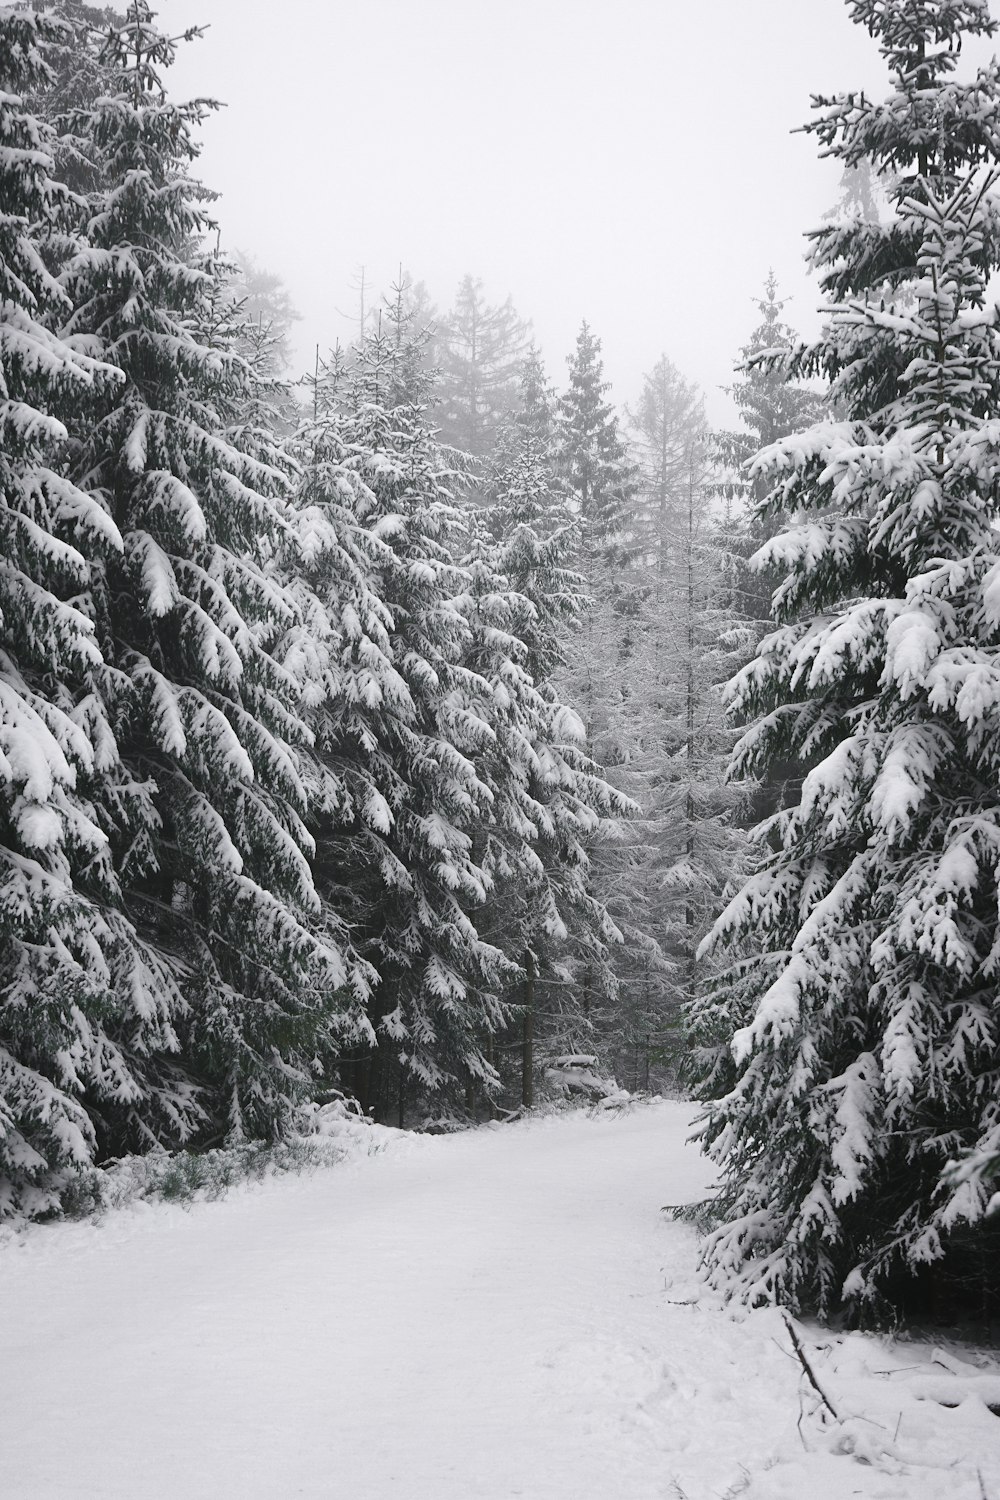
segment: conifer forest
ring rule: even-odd
[[[962,45],[997,35],[989,0],[846,0],[842,14],[883,61],[883,91],[813,95],[803,79],[801,127],[839,173],[839,198],[802,241],[825,308],[820,333],[802,337],[778,276],[742,261],[748,320],[732,330],[731,431],[709,423],[704,393],[665,352],[619,400],[582,284],[574,346],[542,351],[525,309],[470,272],[440,306],[415,265],[362,295],[352,338],[294,368],[292,303],[280,273],[233,249],[196,159],[212,102],[174,97],[170,65],[200,32],[178,34],[142,0],[105,10],[74,0],[0,2],[0,1225],[80,1215],[112,1164],[263,1159],[329,1117],[407,1132],[504,1129],[569,1099],[591,1109],[659,1094],[696,1102],[694,1130],[715,1174],[711,1198],[675,1210],[697,1224],[691,1265],[721,1299],[862,1328],[915,1319],[1000,1320],[1000,311],[1000,65],[970,69]],[[647,1185],[654,1207],[679,1196],[654,1175]]]

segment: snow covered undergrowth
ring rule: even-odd
[[[375,1155],[398,1142],[401,1133],[374,1123],[350,1108],[344,1100],[321,1106],[312,1103],[301,1110],[299,1131],[274,1144],[254,1142],[200,1152],[155,1150],[145,1155],[130,1155],[81,1173],[76,1187],[66,1196],[67,1217],[90,1217],[147,1200],[200,1201],[217,1199],[239,1185],[280,1175],[328,1168],[357,1157]],[[23,1222],[0,1228],[0,1242],[23,1229]]]
[[[837,1417],[823,1411],[776,1311],[733,1315],[698,1289],[693,1231],[664,1217],[660,1205],[701,1195],[708,1168],[686,1139],[691,1106],[662,1101],[622,1115],[565,1115],[451,1136],[394,1135],[372,1156],[362,1143],[336,1168],[245,1185],[215,1204],[142,1203],[93,1223],[36,1226],[9,1240],[0,1254],[2,1493],[13,1500],[286,1500],[396,1500],[710,1500],[739,1495],[760,1499],[997,1500],[1000,1489],[1000,1372],[976,1366],[972,1354],[798,1325],[806,1356]]]

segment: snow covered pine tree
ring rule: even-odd
[[[861,1317],[967,1295],[995,1308],[1000,1287],[997,1230],[986,1217],[1000,1150],[1000,888],[1000,540],[997,529],[1000,463],[1000,314],[987,303],[987,282],[1000,263],[997,153],[1000,70],[995,62],[966,85],[953,80],[963,37],[995,34],[986,0],[849,0],[850,15],[876,38],[894,79],[885,105],[854,94],[819,100],[811,128],[827,153],[851,166],[867,156],[890,187],[887,223],[845,217],[812,233],[813,257],[832,305],[820,342],[790,358],[790,374],[826,374],[842,419],[772,445],[757,462],[773,476],[769,507],[794,519],[758,556],[787,574],[774,597],[775,629],[732,687],[736,709],[753,723],[737,750],[736,768],[765,774],[773,757],[798,754],[809,767],[798,805],[775,815],[763,843],[774,851],[719,919],[711,944],[749,944],[759,962],[725,1000],[734,1034],[731,1088],[707,1108],[706,1143],[723,1168],[722,1222],[705,1247],[710,1277],[745,1297]]]
[[[746,560],[780,527],[780,519],[762,506],[770,488],[767,470],[755,468],[752,480],[746,472],[760,450],[823,419],[826,403],[819,393],[788,377],[785,356],[801,342],[797,333],[781,318],[785,302],[778,297],[775,273],[769,272],[762,297],[756,300],[762,319],[740,351],[736,382],[728,389],[743,423],[743,430],[714,433],[715,458],[724,471],[716,492],[727,502],[727,510],[735,500],[749,501],[749,509],[742,507],[729,518],[733,547],[740,560],[737,576],[742,614],[753,619],[768,620],[772,592],[777,580],[760,569],[746,578]]]
[[[127,994],[135,1029],[157,1016],[167,1042],[176,1029],[183,1054],[177,1073],[149,1067],[140,1107],[103,1119],[104,1149],[130,1149],[179,1132],[178,1106],[196,1089],[208,1136],[268,1136],[279,1130],[353,1003],[347,986],[355,973],[337,942],[324,938],[308,857],[312,850],[295,750],[312,738],[298,714],[298,686],[273,653],[297,610],[268,567],[274,543],[290,526],[283,461],[267,435],[246,420],[258,402],[248,363],[213,329],[225,267],[197,248],[211,225],[198,203],[205,193],[187,171],[199,151],[192,132],[208,108],[202,101],[178,106],[165,96],[160,78],[176,46],[157,30],[146,0],[133,0],[123,25],[107,32],[102,54],[115,86],[72,120],[80,150],[91,154],[95,187],[88,195],[84,246],[68,264],[62,282],[74,305],[65,333],[79,346],[97,350],[122,373],[118,385],[84,402],[70,426],[70,470],[117,525],[123,543],[103,567],[92,569],[90,600],[105,661],[99,687],[120,755],[118,770],[103,780],[97,813],[113,848],[126,910],[156,958]]]
[[[475,756],[492,731],[475,710],[483,685],[463,663],[472,632],[461,606],[471,580],[455,557],[465,546],[466,522],[457,498],[466,481],[429,426],[420,344],[407,334],[408,314],[399,301],[400,324],[365,336],[343,366],[324,370],[317,389],[317,419],[300,433],[303,515],[314,536],[308,555],[308,581],[328,610],[329,622],[314,634],[318,796],[314,798],[319,886],[325,897],[350,917],[363,956],[379,975],[369,1009],[371,1031],[359,1053],[341,1063],[344,1081],[379,1117],[420,1097],[436,1103],[470,1081],[492,1088],[496,1077],[487,1057],[490,1037],[508,1014],[502,991],[518,970],[497,948],[481,939],[470,913],[484,902],[488,883],[475,830],[489,823],[492,792],[476,771]]]
[[[134,1069],[136,1055],[171,1043],[169,1024],[151,1009],[143,1018],[122,1015],[132,973],[146,969],[141,945],[116,908],[118,892],[107,842],[87,793],[116,762],[115,744],[94,687],[103,658],[84,598],[92,564],[121,551],[122,538],[99,498],[84,493],[65,478],[62,460],[70,412],[89,393],[115,386],[117,373],[52,334],[51,325],[70,305],[53,271],[73,248],[68,196],[52,178],[53,133],[24,109],[20,94],[45,90],[52,78],[45,54],[64,38],[61,25],[20,8],[2,7],[0,11],[0,526],[3,556],[0,562],[0,1215],[38,1213],[56,1206],[61,1188],[94,1151],[93,1106],[130,1107],[143,1093]],[[130,1058],[119,1045],[124,1032],[131,1037]]]
[[[552,684],[565,660],[565,642],[583,610],[582,579],[563,565],[577,531],[564,494],[556,485],[535,427],[543,427],[541,406],[532,402],[508,428],[494,464],[469,559],[472,648],[467,662],[490,687],[480,710],[495,735],[476,759],[492,793],[492,816],[485,834],[484,867],[491,878],[489,901],[479,927],[524,969],[520,1024],[521,1105],[532,1104],[535,1040],[551,1054],[590,1052],[593,1020],[583,1012],[589,990],[615,990],[611,953],[622,940],[603,903],[589,890],[590,862],[587,847],[603,822],[616,824],[639,811],[606,782],[585,750],[583,725]],[[541,369],[533,358],[526,373],[532,383]]]

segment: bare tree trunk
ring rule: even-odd
[[[687,583],[687,668],[686,721],[686,772],[687,776],[685,853],[692,862],[695,850],[695,808],[692,788],[696,754],[695,626],[694,525],[695,490],[692,457],[688,480]],[[685,911],[685,922],[687,933],[687,978],[689,999],[692,992],[694,963],[696,915],[689,899]]]
[[[525,969],[522,1044],[522,1108],[527,1109],[533,1108],[533,1064],[535,989],[535,970],[533,953],[529,949],[525,954]]]
[[[495,1065],[495,1044],[493,1032],[488,1033],[487,1046],[487,1061],[492,1069]],[[489,1112],[489,1116],[491,1120],[496,1118],[496,1107],[495,1098],[492,1092],[488,1092],[487,1097],[487,1103]]]

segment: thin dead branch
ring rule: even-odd
[[[811,1385],[830,1414],[834,1421],[838,1421],[839,1417],[832,1403],[819,1383],[806,1354],[800,1339],[792,1321],[788,1314],[784,1314],[784,1319],[794,1350],[803,1369]]]

